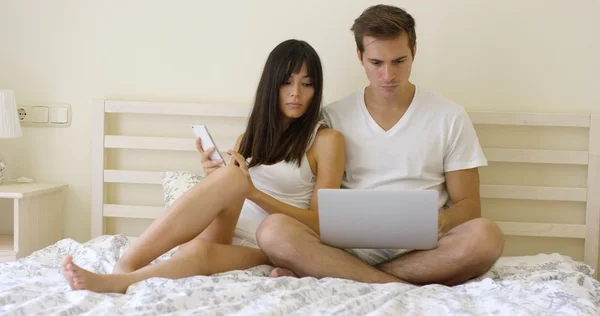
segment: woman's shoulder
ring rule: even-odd
[[[317,131],[311,152],[318,165],[322,162],[326,165],[329,165],[333,162],[344,167],[343,159],[346,150],[345,139],[342,133],[335,129],[328,127],[322,127]]]
[[[344,136],[341,132],[337,130],[324,125],[321,125],[317,131],[315,138],[315,142],[314,140],[316,146],[330,146],[338,144],[344,144],[345,140]]]

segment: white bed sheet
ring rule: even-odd
[[[270,315],[509,315],[600,315],[600,283],[592,278],[590,267],[556,254],[501,258],[487,274],[466,284],[454,287],[434,285],[420,287],[400,284],[367,284],[332,278],[317,279],[313,278],[269,278],[271,266],[262,266],[243,271],[235,271],[212,276],[199,276],[176,280],[156,278],[132,285],[126,294],[101,294],[84,291],[71,291],[60,272],[60,263],[63,255],[72,254],[77,264],[92,271],[108,273],[118,258],[130,245],[130,239],[124,236],[101,236],[83,245],[68,238],[18,261],[0,264],[0,315],[153,315],[176,314],[229,315],[251,314]],[[167,259],[172,253],[168,253],[157,260]]]

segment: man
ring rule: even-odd
[[[355,36],[358,57],[370,82],[367,87],[325,107],[324,116],[334,129],[341,131],[346,138],[347,156],[343,187],[363,189],[436,189],[440,193],[439,208],[439,242],[435,249],[424,251],[338,249],[322,244],[317,233],[296,220],[281,214],[273,214],[263,221],[257,232],[257,238],[261,248],[277,267],[272,271],[273,276],[291,275],[320,277],[336,277],[365,282],[405,282],[413,284],[438,283],[448,285],[460,284],[488,271],[501,254],[504,244],[503,234],[496,224],[489,220],[481,218],[478,167],[488,165],[471,122],[461,106],[414,85],[409,79],[417,48],[414,18],[402,9],[386,5],[376,5],[364,11],[351,28]]]

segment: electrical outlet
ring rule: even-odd
[[[70,127],[72,117],[71,112],[71,104],[56,103],[50,104],[30,105],[26,106],[18,105],[18,111],[21,127]]]
[[[19,106],[18,108],[18,112],[21,124],[22,123],[27,123],[31,122],[31,118],[32,116],[31,114],[32,110],[30,106]]]

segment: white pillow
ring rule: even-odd
[[[184,193],[204,178],[204,174],[184,171],[170,171],[166,172],[161,172],[161,179],[163,190],[163,195],[165,207],[169,207],[172,203]]]

